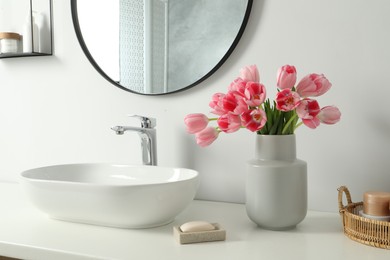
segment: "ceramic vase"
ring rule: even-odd
[[[255,158],[247,162],[246,191],[246,208],[248,217],[261,228],[273,230],[284,230],[293,228],[305,218],[307,211],[307,163],[296,158],[296,139],[295,135],[256,135],[255,154]]]

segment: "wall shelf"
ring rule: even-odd
[[[1,54],[0,55],[0,59],[11,58],[27,57],[44,56],[50,56],[53,54],[51,53],[3,53]]]
[[[23,0],[23,2],[18,1],[17,3],[7,0],[0,0],[0,33],[15,33],[20,35],[21,39],[14,44],[18,44],[17,51],[6,47],[6,43],[0,39],[0,59],[11,58],[45,56],[49,56],[53,54],[52,23],[52,0]]]

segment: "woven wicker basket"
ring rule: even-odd
[[[339,211],[342,218],[344,234],[351,239],[370,246],[386,249],[390,249],[390,222],[369,219],[364,217],[359,216],[359,211],[363,209],[363,202],[354,203],[352,202],[350,193],[347,187],[343,186],[338,189],[338,197]],[[344,192],[348,203],[345,207],[343,204],[343,196]]]

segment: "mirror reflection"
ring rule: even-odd
[[[245,28],[252,2],[247,0],[93,0],[72,0],[72,13],[75,27],[81,46],[95,68],[107,79],[114,84],[126,90],[142,94],[163,94],[179,91],[198,84],[220,67],[233,50]]]

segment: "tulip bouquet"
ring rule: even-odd
[[[323,74],[310,74],[301,79],[295,87],[297,76],[296,67],[289,65],[282,66],[277,73],[277,92],[275,100],[272,102],[266,98],[266,88],[260,81],[259,73],[255,64],[241,69],[239,77],[237,78],[229,85],[227,93],[217,93],[213,95],[209,105],[212,110],[211,112],[219,117],[208,118],[205,114],[200,113],[190,114],[185,117],[184,121],[186,125],[188,133],[195,134],[197,144],[202,147],[208,146],[215,141],[221,132],[230,133],[237,131],[241,128],[245,128],[258,134],[265,135],[284,135],[293,134],[298,127],[303,124],[310,128],[315,129],[322,123],[327,124],[335,124],[340,120],[341,114],[338,108],[334,106],[326,106],[321,108],[315,97],[321,96],[331,88],[331,84]],[[208,126],[210,121],[216,121],[217,127]]]

